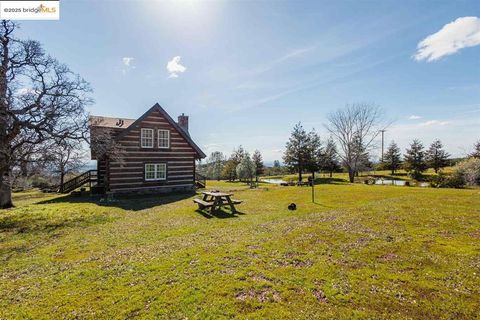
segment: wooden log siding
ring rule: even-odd
[[[155,111],[144,119],[139,126],[131,130],[123,137],[118,141],[124,148],[123,157],[123,161],[113,162],[110,163],[109,180],[110,191],[127,191],[157,189],[186,188],[193,188],[195,179],[194,170],[196,152],[190,145],[176,130],[167,120],[163,118],[159,112]],[[145,164],[150,163],[166,163],[167,169],[166,180],[149,181],[145,181]],[[141,132],[141,128],[149,128],[154,129],[154,141],[153,148],[142,148],[140,142]],[[158,148],[158,130],[170,130],[170,148]]]
[[[100,185],[104,185],[104,181],[106,173],[106,162],[104,158],[97,160],[97,179],[98,179],[97,183]]]

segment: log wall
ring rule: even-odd
[[[114,162],[114,161],[109,162],[108,178],[108,185],[111,192],[123,192],[162,191],[167,192],[177,190],[193,190],[194,186],[195,151],[181,135],[158,111],[155,110],[141,122],[139,126],[134,128],[118,141],[124,147],[123,161]],[[167,169],[166,180],[156,181],[145,181],[145,163],[167,163]],[[150,128],[154,129],[154,148],[142,148],[140,141],[141,128]],[[170,130],[170,148],[166,149],[158,148],[158,129],[166,129]]]

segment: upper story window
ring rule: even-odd
[[[170,131],[168,130],[164,130],[160,129],[159,131],[158,129],[158,147],[161,148],[170,148]]]
[[[146,128],[142,128],[141,131],[141,147],[144,148],[153,148],[154,144],[154,130],[152,129]]]

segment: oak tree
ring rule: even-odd
[[[374,147],[374,140],[379,134],[381,129],[385,129],[385,125],[382,125],[381,120],[382,113],[379,107],[373,104],[354,104],[347,106],[332,113],[328,117],[328,123],[325,127],[335,139],[339,147],[338,154],[343,165],[348,172],[350,182],[354,182],[354,178],[360,168],[364,167],[369,164],[368,155],[369,151]]]
[[[11,195],[11,174],[16,150],[27,145],[37,145],[49,140],[63,141],[68,139],[75,140],[86,139],[87,131],[87,114],[84,107],[92,101],[88,95],[91,90],[89,84],[80,77],[72,72],[69,68],[46,53],[38,41],[18,39],[14,34],[19,25],[11,21],[4,20],[0,21],[0,208],[7,208],[13,206]]]

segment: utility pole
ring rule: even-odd
[[[384,134],[386,130],[385,129],[381,129],[383,130],[380,130],[382,138],[381,147],[381,161],[383,164],[384,156]]]

